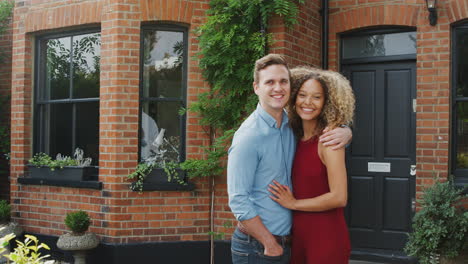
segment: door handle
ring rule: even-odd
[[[415,176],[416,174],[416,165],[411,165],[410,170],[410,174],[411,176]]]

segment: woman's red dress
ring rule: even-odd
[[[343,208],[338,208],[320,212],[309,212],[293,211],[292,240],[292,249],[291,264],[348,264],[350,253],[350,244],[348,231],[343,212]],[[326,166],[322,163],[318,153],[318,142],[317,137],[307,141],[299,141],[296,152],[292,171],[293,189],[294,195],[296,199],[303,199],[316,197],[329,192],[329,187]]]

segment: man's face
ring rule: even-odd
[[[264,110],[273,115],[281,112],[286,105],[289,99],[290,95],[290,85],[289,74],[287,68],[283,65],[271,65],[259,71],[258,79],[258,83],[254,83],[254,92],[258,95],[260,103]]]

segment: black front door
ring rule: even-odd
[[[410,171],[415,162],[415,114],[413,102],[415,98],[415,61],[397,62],[374,63],[354,65],[342,65],[342,71],[351,82],[356,98],[356,112],[352,143],[347,152],[347,164],[349,183],[349,200],[346,214],[351,237],[353,251],[388,252],[382,254],[393,254],[393,252],[401,252],[407,240],[407,235],[411,227],[411,219],[413,215],[412,202],[415,196],[415,178]]]

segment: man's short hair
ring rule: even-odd
[[[259,78],[259,72],[269,66],[274,65],[281,65],[285,66],[288,71],[289,78],[291,74],[290,75],[289,67],[284,57],[278,54],[269,54],[259,59],[255,62],[254,73],[254,82],[258,84]]]

